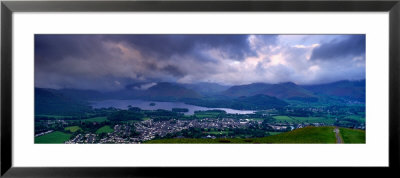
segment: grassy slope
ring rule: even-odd
[[[307,128],[298,129],[288,132],[268,137],[258,138],[254,138],[255,142],[264,143],[336,143],[336,139],[333,130],[334,127],[305,127]]]
[[[243,139],[238,138],[228,139],[191,139],[187,138],[179,139],[169,139],[151,140],[145,143],[336,143],[336,139],[333,130],[334,127],[305,127],[307,128],[297,129],[293,131],[271,136],[259,138]]]
[[[104,126],[100,128],[96,131],[96,134],[106,133],[110,133],[114,131],[110,126],[106,125],[107,126]]]
[[[344,143],[365,143],[366,138],[366,134],[365,131],[361,130],[352,129],[344,128],[340,128],[340,132],[343,139]]]
[[[69,131],[73,133],[79,130],[83,130],[78,126],[70,126],[68,127],[67,127],[63,130],[68,131]]]
[[[71,136],[71,134],[63,133],[65,132],[56,131],[42,136],[36,137],[35,138],[35,143],[64,143],[64,142],[69,140]]]

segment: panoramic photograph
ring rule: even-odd
[[[366,36],[362,34],[287,35],[272,34],[35,34],[34,39],[34,144],[294,144],[366,144]]]

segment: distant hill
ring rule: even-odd
[[[318,97],[314,95],[309,91],[291,82],[286,82],[288,83],[272,84],[260,83],[256,83],[245,85],[234,86],[223,92],[222,94],[227,96],[234,97],[248,96],[252,96],[260,94],[276,97],[280,99],[288,99],[306,101],[318,101]]]
[[[63,96],[75,99],[82,100],[89,100],[100,99],[105,98],[104,94],[98,91],[93,90],[89,90],[71,89],[61,89],[57,91],[53,90],[53,92],[56,92],[63,95]],[[50,91],[48,88],[47,91]]]
[[[185,98],[200,98],[201,96],[200,94],[195,91],[191,89],[186,88],[180,85],[171,83],[163,82],[159,83],[155,84],[157,85],[151,87],[143,92],[143,93],[140,97],[148,99],[157,100],[177,100]]]
[[[97,100],[118,99],[135,99],[143,95],[143,91],[131,89],[126,89],[115,91],[104,91],[102,92],[94,90],[71,89],[70,89],[62,89],[58,90],[54,90],[58,93],[63,95],[63,96],[78,100],[82,100],[89,101]]]
[[[151,100],[174,101],[179,100],[183,98],[198,98],[202,95],[191,89],[189,89],[181,85],[177,84],[164,82],[161,82],[147,89],[136,89],[131,85],[123,89],[115,91],[101,92],[93,90],[69,89],[61,89],[59,90],[47,89],[62,95],[67,98],[81,100],[89,101],[94,100],[117,99],[140,99]]]
[[[290,82],[277,84],[256,83],[229,87],[211,83],[183,84],[163,82],[153,84],[147,88],[143,88],[137,89],[140,84],[131,86],[117,91],[102,92],[93,90],[67,89],[51,89],[35,88],[35,111],[38,113],[58,113],[63,112],[67,113],[76,112],[81,112],[87,109],[87,102],[94,100],[119,99],[138,99],[160,101],[178,101],[199,106],[219,108],[228,108],[244,110],[258,110],[285,107],[294,100],[303,102],[343,103],[350,101],[354,101],[365,102],[365,80],[361,81],[341,81],[327,84],[315,85],[308,85],[300,86]]]
[[[340,81],[326,84],[314,85],[309,85],[301,86],[304,88],[315,93],[316,94],[320,94],[324,95],[341,97],[346,99],[353,100],[361,102],[365,102],[366,92],[365,94],[366,86],[365,80],[360,80],[358,81]]]
[[[223,139],[225,138],[209,139],[203,139],[181,138],[163,139],[151,140],[144,143],[279,143],[311,143],[309,144],[318,143],[336,143],[336,139],[335,134],[333,131],[334,127],[306,127],[279,134],[266,137],[244,139],[240,138],[231,138]],[[348,135],[344,141],[344,143],[365,143],[365,131],[359,130],[350,129],[346,129]]]
[[[229,86],[220,85],[215,83],[201,82],[202,83],[188,84],[183,84],[181,85],[187,88],[195,91],[203,95],[214,95],[226,90],[227,88],[228,90]]]
[[[51,114],[60,115],[58,114],[71,115],[81,114],[91,109],[91,107],[85,102],[84,101],[73,98],[72,97],[63,95],[60,91],[52,89],[35,88],[35,115],[53,115]]]

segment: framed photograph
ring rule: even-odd
[[[396,170],[399,166],[399,106],[399,31],[400,5],[397,1],[158,1],[2,1],[1,6],[1,176],[20,177],[99,177],[158,176],[176,175],[180,172],[207,172],[219,167],[224,172],[239,168],[257,167],[254,171],[277,170],[311,167],[315,168],[348,167],[361,169],[365,174],[373,170],[383,171]]]

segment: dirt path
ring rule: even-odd
[[[342,139],[339,132],[341,131],[336,127],[335,126],[334,133],[335,131],[336,141],[338,143],[343,143]]]

